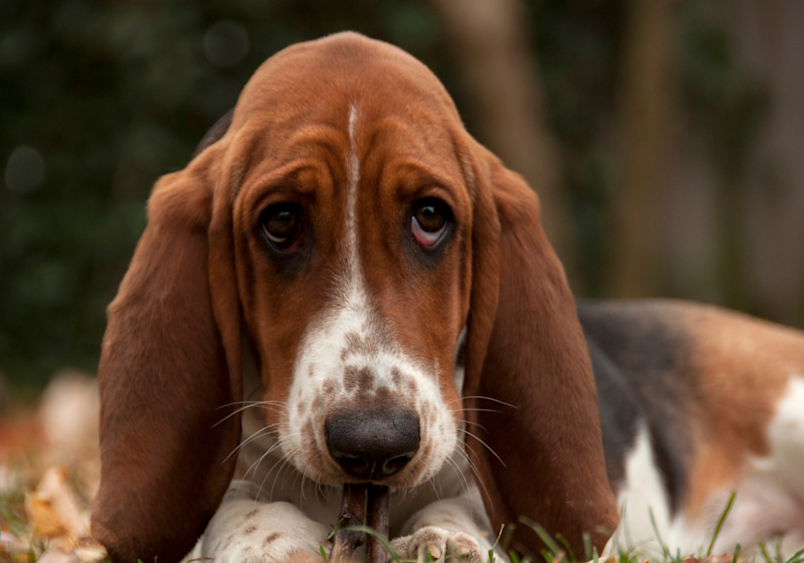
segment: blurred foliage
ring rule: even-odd
[[[730,174],[736,173],[757,135],[757,131],[768,102],[766,95],[758,81],[747,72],[738,59],[734,43],[723,24],[723,6],[719,3],[698,0],[683,3],[679,29],[684,56],[680,59],[683,92],[686,104],[708,135],[721,165]]]
[[[4,0],[0,5],[0,157],[5,179],[0,196],[0,366],[17,385],[40,385],[55,369],[68,365],[94,371],[105,321],[104,308],[113,297],[145,223],[144,204],[155,178],[184,166],[207,128],[233,105],[248,77],[263,60],[286,45],[350,28],[396,44],[428,64],[445,83],[461,108],[464,97],[454,80],[439,22],[425,0],[356,0],[344,3],[321,0],[150,0],[132,3],[122,0]],[[533,21],[534,41],[549,108],[550,124],[567,157],[568,179],[582,253],[587,292],[598,294],[600,273],[605,266],[604,219],[613,181],[614,157],[609,146],[625,8],[623,0],[527,0]],[[735,77],[733,59],[718,54],[729,50],[723,25],[703,10],[682,10],[684,72],[690,77],[689,98],[712,131],[731,120],[707,109],[724,110],[718,101]],[[746,101],[740,97],[727,111],[744,111]],[[690,0],[687,4],[704,5],[712,1]],[[464,111],[470,131],[473,116]]]
[[[349,28],[394,42],[438,69],[438,27],[431,14],[418,5],[400,0],[367,0],[340,7],[331,2],[266,0],[107,2],[83,0],[4,0],[0,5],[0,150],[9,188],[9,159],[17,146],[33,148],[44,161],[44,180],[34,188],[0,190],[0,367],[15,382],[42,383],[58,366],[71,365],[94,371],[105,321],[104,309],[113,296],[145,224],[144,202],[156,177],[184,166],[207,127],[233,106],[243,85],[256,67],[269,55],[290,44]]]
[[[610,145],[611,126],[615,119],[617,86],[621,54],[621,40],[625,25],[626,2],[622,0],[570,0],[563,2],[544,0],[527,0],[533,15],[536,48],[539,58],[540,72],[547,101],[551,127],[562,147],[567,166],[567,185],[580,253],[580,288],[590,297],[601,297],[603,290],[603,273],[609,252],[605,237],[607,209],[615,180],[614,154]]]

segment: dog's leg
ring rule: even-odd
[[[488,563],[488,554],[497,536],[493,537],[476,484],[472,483],[468,490],[459,496],[442,500],[432,503],[413,515],[403,527],[403,531],[406,535],[393,540],[392,545],[402,560],[428,560],[428,553],[435,562],[454,561],[464,561],[474,563]],[[504,563],[508,561],[499,549],[494,552],[495,563]],[[420,553],[424,558],[419,559]]]
[[[328,554],[331,546],[327,538],[329,530],[324,526],[312,520],[290,503],[284,502],[268,503],[244,497],[242,490],[240,495],[228,495],[210,522],[200,542],[201,558],[211,558],[217,563],[275,562],[280,563],[317,563],[321,561],[320,549],[323,545]]]

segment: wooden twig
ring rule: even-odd
[[[342,504],[338,528],[333,539],[333,547],[328,561],[336,563],[346,563],[352,561],[352,556],[357,547],[365,543],[365,533],[347,530],[346,527],[364,525],[366,500],[369,486],[364,484],[358,485],[346,484],[343,489]]]
[[[333,538],[333,547],[328,560],[334,563],[349,563],[353,561],[354,551],[360,546],[367,542],[367,563],[384,563],[387,559],[385,548],[376,537],[360,532],[347,529],[348,527],[366,525],[387,540],[389,535],[389,503],[390,495],[388,487],[364,484],[356,485],[346,484],[343,489],[342,506],[338,527]]]
[[[371,486],[368,492],[367,513],[367,525],[380,535],[387,540],[389,535],[389,507],[390,493],[388,487],[380,486]],[[367,555],[367,563],[384,563],[388,557],[384,546],[374,537],[370,537],[368,542]]]

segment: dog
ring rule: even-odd
[[[563,270],[540,226],[538,200],[526,183],[467,133],[447,91],[422,63],[391,45],[348,32],[289,47],[267,60],[246,85],[234,109],[209,131],[188,167],[159,179],[148,202],[148,224],[109,313],[100,362],[102,476],[93,511],[93,532],[115,562],[209,558],[219,561],[319,561],[339,512],[339,492],[345,483],[374,483],[391,487],[391,543],[403,559],[485,561],[493,548],[497,561],[508,561],[495,539],[504,524],[515,523],[510,545],[537,554],[543,545],[530,520],[578,554],[656,542],[651,518],[667,544],[688,553],[706,543],[732,490],[737,499],[714,548],[725,549],[803,527],[804,339],[800,333],[715,308],[676,302],[577,303],[572,297]]]

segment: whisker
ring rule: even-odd
[[[457,463],[449,457],[447,457],[446,460],[455,471],[460,480],[462,484],[462,487],[466,494],[469,495],[469,487],[468,482],[459,467]]]
[[[296,454],[298,450],[295,450],[289,455],[285,458],[280,468],[275,475],[274,481],[272,485],[271,491],[269,494],[269,500],[273,503],[273,494],[278,478],[282,472],[285,468],[290,462],[291,456]]]
[[[465,397],[460,397],[449,402],[447,405],[466,399],[478,399],[487,400],[513,408],[518,410],[518,407],[509,403],[491,397],[481,396],[467,396]]]
[[[282,445],[278,440],[276,443],[269,448],[254,462],[252,464],[244,474],[244,478],[249,476],[248,475],[254,468],[254,475],[256,478],[256,469],[263,460],[272,452],[276,449]]]
[[[462,425],[468,425],[469,424],[470,424],[479,428],[487,432],[487,428],[484,426],[476,422],[470,421],[464,418],[462,420],[461,418]],[[460,430],[462,433],[464,430],[463,426]]]
[[[489,450],[500,462],[505,468],[507,466],[502,459],[492,448],[476,435],[472,433],[465,429],[462,431],[475,439]]]
[[[429,480],[430,483],[438,500],[442,500],[442,496],[440,495],[435,483],[436,479],[434,478]]]
[[[503,413],[503,411],[494,409],[486,409],[467,407],[456,409],[450,409],[454,412],[482,412],[499,413]]]
[[[248,404],[238,409],[229,414],[213,425],[211,428],[214,428],[233,416],[249,408],[255,407],[259,407],[263,408],[267,410],[276,409],[277,405],[273,405],[268,402],[255,401]],[[242,404],[243,402],[239,403]]]
[[[281,465],[277,463],[273,466],[271,468],[266,474],[263,479],[258,490],[257,497],[258,499],[262,494],[262,489],[267,479],[273,471],[275,469]],[[272,500],[269,496],[268,503],[272,502]],[[255,505],[256,507],[256,503],[257,499],[255,499]]]
[[[290,490],[294,489],[295,485],[296,482],[300,475],[299,471],[295,471],[296,474],[290,486]],[[301,484],[302,490],[303,488],[303,479]],[[300,505],[299,507],[301,511],[301,498],[300,500]],[[284,486],[284,481],[282,487],[282,488],[286,490]],[[303,489],[301,492],[303,493]]]
[[[478,479],[480,478],[479,471],[476,465],[469,455],[464,451],[458,450],[460,455],[462,455],[469,465],[470,468]],[[461,444],[466,448],[475,453],[473,449],[469,447],[469,446],[465,441],[461,440]]]
[[[269,425],[262,428],[244,440],[237,446],[233,449],[231,453],[224,459],[222,463],[225,463],[228,459],[251,441],[259,437],[264,435],[265,432],[270,433],[270,430],[275,427],[280,425],[280,423],[274,423],[276,424]]]
[[[280,463],[275,464],[266,474],[263,479],[258,490],[258,496],[262,494],[262,490],[265,484],[265,482],[273,471],[278,468],[277,477],[284,467],[288,462],[288,457],[285,457],[280,465]],[[269,496],[268,502],[272,502],[272,492]],[[290,454],[291,456],[295,451]],[[272,490],[273,493],[273,487]]]
[[[488,490],[480,477],[479,471],[476,465],[468,454],[464,452],[459,450],[459,453],[465,458],[469,465],[470,469],[475,477],[475,481],[482,489],[483,494],[485,495],[491,505],[491,499],[490,494]],[[474,451],[466,443],[461,440],[461,443],[468,449],[474,453]]]
[[[321,484],[320,481],[321,476],[323,472],[323,468],[318,471],[320,472],[319,473],[317,479],[315,480],[316,486],[316,494],[320,496],[320,498],[324,498],[325,497],[323,489]]]
[[[280,439],[273,445],[249,467],[249,469],[245,472],[244,477],[247,477],[249,472],[265,459],[265,458],[278,447],[281,447],[283,441]],[[286,438],[301,434],[301,432],[297,432],[295,433],[289,434]],[[254,476],[256,477],[256,470],[255,468]]]
[[[238,401],[232,402],[216,407],[216,411],[217,410],[231,406],[247,404],[253,405],[258,404],[269,404],[274,405],[287,406],[287,401],[261,401],[251,400],[249,401]]]

